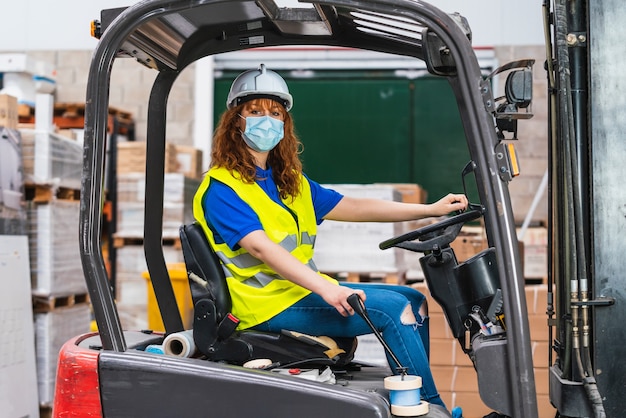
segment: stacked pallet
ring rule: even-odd
[[[404,283],[409,266],[405,257],[406,251],[396,248],[382,250],[378,247],[381,242],[417,227],[415,222],[396,223],[356,222],[341,222],[326,220],[318,227],[315,250],[315,263],[320,271],[351,282],[381,280],[386,283]],[[333,184],[324,186],[335,190],[345,196],[420,203],[424,197],[423,191],[418,185],[410,184]]]
[[[119,142],[117,145],[117,172],[119,176],[130,173],[145,173],[146,155],[147,143],[142,141],[133,141],[129,142]],[[175,145],[169,143],[165,145],[165,154],[164,169],[165,173],[173,173],[178,171],[178,164]]]
[[[4,415],[19,416],[36,416],[38,412],[37,377],[34,342],[34,332],[31,302],[28,244],[26,235],[26,212],[24,206],[24,185],[21,155],[21,137],[17,128],[18,113],[17,98],[7,95],[0,95],[0,275],[3,279],[3,289],[0,295],[0,331],[3,337],[0,347],[0,365],[2,376],[0,380],[0,408]]]
[[[69,188],[79,189],[82,175],[82,148],[81,144],[62,135],[51,132],[43,135],[34,129],[21,128],[24,171],[26,181],[37,184],[53,184]]]
[[[144,231],[145,173],[125,173],[118,175],[117,196],[117,228],[115,236],[119,243],[122,239],[134,240],[143,238]],[[193,221],[192,203],[195,192],[200,184],[200,180],[187,177],[182,173],[165,173],[164,178],[163,225],[163,239],[177,239],[179,234],[179,227],[184,223],[188,223]]]
[[[44,97],[38,100],[36,127],[20,125],[23,170],[25,181],[25,207],[27,216],[26,231],[28,236],[32,298],[34,314],[36,362],[39,402],[43,411],[50,410],[53,400],[58,353],[65,342],[77,335],[89,332],[91,311],[81,261],[79,246],[80,181],[82,172],[82,147],[80,143],[53,132],[52,109],[52,97]]]
[[[49,192],[53,197],[50,201],[27,201],[29,246],[30,250],[32,286],[34,296],[51,297],[86,294],[87,290],[83,274],[78,241],[78,229],[80,204],[79,200],[70,200],[58,199],[54,193]],[[42,185],[29,185],[28,188],[43,189],[50,191],[51,187],[42,187]]]
[[[68,189],[60,189],[46,184],[27,184],[27,195],[35,198],[27,202],[29,247],[35,328],[35,341],[39,403],[42,408],[51,408],[53,400],[58,353],[65,342],[71,338],[89,331],[91,311],[80,258],[78,238],[79,211],[80,203],[76,198],[79,194],[77,190],[70,194]]]
[[[159,328],[155,319],[158,313],[149,301],[154,301],[154,296],[147,270],[143,244],[145,208],[145,162],[146,144],[141,142],[118,143],[117,210],[117,224],[114,236],[114,246],[116,253],[116,300],[121,322],[124,329],[154,329]],[[202,158],[201,151],[191,147],[166,144],[162,233],[163,252],[166,263],[172,265],[184,263],[179,238],[179,229],[181,225],[193,222],[193,197],[200,183]],[[184,286],[177,286],[177,281],[174,286],[175,293],[180,290],[184,290]],[[188,287],[185,276],[184,285]]]
[[[165,173],[181,173],[186,177],[194,179],[198,179],[202,177],[203,168],[202,151],[194,147],[174,144],[166,143],[165,148],[165,154],[164,169]],[[136,173],[145,173],[146,151],[147,146],[146,142],[140,141],[131,141],[117,143],[117,174]]]
[[[41,184],[27,184],[26,195],[34,200],[27,200],[28,228],[30,256],[31,284],[33,297],[38,390],[40,407],[47,409],[52,407],[58,354],[63,344],[72,337],[89,331],[89,327],[91,311],[80,258],[78,238],[79,208],[78,191]]]
[[[117,270],[116,289],[116,302],[123,330],[140,330],[154,328],[149,320],[148,302],[153,295],[149,293],[150,289],[149,283],[144,277],[147,267],[143,245],[139,244],[132,244],[127,241],[127,245],[122,245],[117,248],[116,266]],[[179,263],[184,262],[180,245],[163,245],[164,258],[167,264]]]
[[[86,295],[77,295],[77,297],[55,297],[43,302],[37,299],[34,314],[36,360],[37,364],[37,376],[40,408],[48,409],[53,405],[58,357],[61,348],[69,339],[88,332],[91,314],[91,310]]]

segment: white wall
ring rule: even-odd
[[[95,47],[96,40],[90,37],[90,22],[94,19],[99,19],[101,9],[127,6],[136,3],[130,0],[10,0],[11,5],[4,5],[0,14],[0,51],[90,50]],[[447,12],[458,12],[467,18],[472,28],[475,46],[522,45],[534,45],[543,44],[543,27],[541,13],[542,0],[430,0],[434,4]]]
[[[85,49],[92,50],[98,41],[90,36],[90,22],[95,19],[99,19],[101,9],[127,6],[136,2],[132,0],[19,0],[4,0],[11,5],[3,5],[0,17],[0,51],[67,50]]]

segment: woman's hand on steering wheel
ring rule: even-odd
[[[455,212],[460,213],[466,210],[469,204],[467,197],[463,194],[454,194],[450,193],[442,198],[436,202],[431,204],[430,207],[432,213],[431,216],[443,216]]]

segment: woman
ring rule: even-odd
[[[428,364],[426,315],[423,295],[412,288],[392,285],[365,286],[341,284],[318,271],[313,261],[313,248],[317,225],[324,220],[392,222],[444,215],[467,207],[465,195],[450,194],[433,204],[410,204],[398,202],[348,197],[321,186],[304,175],[298,155],[301,145],[294,133],[293,121],[289,113],[294,101],[284,80],[261,64],[259,69],[246,71],[234,79],[227,101],[227,110],[222,116],[214,135],[211,168],[194,197],[194,215],[202,225],[212,246],[224,264],[233,304],[233,313],[241,321],[238,328],[277,332],[287,329],[313,335],[344,336],[350,337],[372,333],[366,323],[353,310],[347,301],[348,296],[356,292],[364,302],[373,323],[383,334],[388,345],[409,373],[420,375],[423,380],[422,396],[432,404],[444,405],[435,387]],[[396,364],[390,362],[391,369],[395,370]]]

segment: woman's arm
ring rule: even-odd
[[[365,293],[361,290],[357,290],[337,285],[325,279],[301,262],[285,249],[272,241],[263,230],[256,230],[246,235],[239,241],[239,245],[255,257],[261,260],[281,276],[319,295],[330,305],[336,308],[341,315],[348,316],[355,313],[346,300],[352,293],[358,293],[362,300],[365,301]]]
[[[341,221],[364,222],[393,222],[414,220],[432,216],[442,216],[458,210],[465,210],[468,204],[466,196],[462,194],[449,194],[433,204],[419,204],[407,203],[377,199],[369,199],[344,196],[339,202],[323,219]]]

